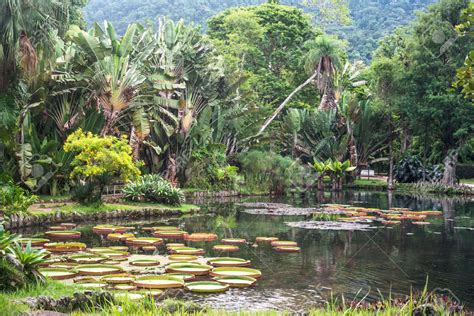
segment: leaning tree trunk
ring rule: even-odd
[[[337,110],[337,107],[335,95],[333,90],[329,88],[328,87],[328,91],[324,93],[322,97],[321,98],[320,104],[318,108],[321,111]]]
[[[450,150],[444,160],[444,171],[442,181],[443,184],[448,185],[454,185],[456,180],[456,167],[458,160],[459,149],[453,149],[455,150]]]

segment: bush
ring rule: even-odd
[[[14,214],[27,213],[30,206],[38,200],[37,196],[31,194],[11,181],[5,183],[0,183],[0,210],[8,217]]]
[[[415,183],[421,181],[434,182],[438,181],[442,178],[443,174],[441,166],[437,165],[424,165],[419,157],[415,156],[406,156],[398,162],[398,163],[395,167],[394,173],[396,181],[400,183]]]
[[[134,179],[140,175],[140,171],[138,168],[141,164],[133,161],[132,154],[132,150],[128,143],[126,138],[119,138],[111,136],[101,137],[89,133],[85,133],[80,129],[69,135],[64,145],[65,152],[71,152],[76,155],[71,163],[73,169],[70,176],[74,181],[73,198],[82,203],[89,203],[100,202],[103,189],[114,177],[118,177],[125,182]]]
[[[138,180],[129,183],[122,189],[126,199],[133,201],[144,201],[161,203],[169,205],[178,206],[185,201],[184,195],[180,189],[174,187],[167,181],[162,178],[158,175],[143,175]]]

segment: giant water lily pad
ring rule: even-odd
[[[48,250],[52,252],[77,252],[86,249],[86,244],[82,243],[48,243],[43,245],[43,247]]]
[[[164,231],[155,231],[151,234],[154,236],[159,238],[174,239],[180,239],[185,238],[185,237],[187,234],[188,233],[183,231],[177,230],[166,230]]]
[[[132,283],[139,288],[156,289],[177,288],[184,287],[184,282],[182,278],[173,276],[160,275],[158,276],[145,276],[139,277]]]
[[[300,252],[301,250],[301,248],[296,246],[278,246],[273,248],[278,252],[282,252],[293,253]]]
[[[55,280],[62,280],[74,278],[77,274],[75,271],[67,269],[61,268],[43,268],[38,270],[41,274],[48,278]]]
[[[79,274],[84,275],[99,276],[117,273],[121,272],[124,270],[120,267],[112,265],[90,264],[86,264],[84,265],[80,265],[76,267],[76,270]]]
[[[166,268],[166,272],[177,273],[185,273],[197,275],[204,275],[209,273],[209,271],[214,267],[207,265],[203,265],[196,263],[170,263]]]
[[[127,300],[140,300],[145,298],[147,296],[141,293],[124,291],[112,291],[111,293],[113,294],[114,298],[120,300],[120,299]]]
[[[186,255],[180,254],[177,254],[173,255],[169,255],[168,258],[171,261],[193,261],[198,259],[198,257],[193,255]]]
[[[222,277],[217,277],[213,279],[221,284],[225,284],[231,287],[247,287],[251,286],[255,284],[256,280],[255,278],[246,276],[226,276]]]
[[[217,240],[218,236],[216,234],[210,233],[194,233],[189,235],[188,235],[184,238],[188,241],[202,242],[203,241],[212,241]]]
[[[214,245],[212,249],[216,251],[223,252],[236,252],[240,250],[241,249],[237,246],[233,245]]]
[[[107,258],[106,256],[94,255],[82,254],[84,255],[74,255],[69,257],[70,260],[77,263],[82,264],[90,264],[99,263],[104,261],[108,259]]]
[[[250,260],[242,259],[243,258],[223,257],[220,257],[216,258],[212,258],[208,260],[208,264],[209,264],[215,267],[245,267],[250,265]]]
[[[367,224],[352,222],[325,221],[302,221],[300,222],[287,222],[286,224],[291,227],[298,228],[306,229],[327,230],[343,230],[352,231],[356,230],[357,231],[369,231],[371,228],[371,226]]]
[[[195,282],[190,282],[185,284],[185,288],[189,291],[199,293],[218,293],[227,291],[229,287],[228,285],[219,283],[220,282],[208,281],[197,281]]]
[[[31,246],[37,247],[35,246],[42,246],[45,244],[50,242],[50,240],[49,239],[39,238],[19,238],[19,243],[23,245],[25,245],[29,243],[31,243]]]
[[[81,237],[81,232],[77,231],[68,230],[64,230],[62,231],[49,231],[45,232],[45,236],[46,236],[51,239],[61,240],[66,239],[77,239]]]
[[[211,270],[210,275],[215,277],[234,276],[246,276],[256,278],[260,278],[261,276],[261,271],[255,269],[240,267],[218,267]]]
[[[271,243],[271,242],[279,240],[279,238],[275,237],[257,237],[256,240],[256,242],[261,243]]]
[[[222,239],[221,242],[226,245],[238,245],[245,244],[246,242],[246,240],[242,238],[224,238],[226,239]]]
[[[150,227],[142,227],[142,230],[145,231],[178,231],[179,229],[178,227],[170,226],[154,226]]]
[[[151,266],[159,266],[160,264],[161,263],[157,260],[151,259],[137,259],[139,260],[134,260],[130,262],[131,265],[138,266],[148,267]]]
[[[134,234],[132,233],[110,233],[112,234],[108,234],[106,238],[111,241],[123,241],[127,239],[128,238],[133,238],[134,236]]]
[[[122,234],[126,232],[130,229],[132,228],[128,227],[112,225],[98,225],[93,227],[92,231],[97,234],[106,235],[113,233],[118,233]]]
[[[282,246],[297,246],[297,242],[291,241],[273,241],[272,243],[271,241],[271,246],[275,247]]]
[[[80,282],[76,284],[79,287],[89,289],[98,289],[105,288],[109,285],[107,283],[97,282]]]
[[[129,291],[134,290],[137,288],[133,285],[129,284],[117,284],[113,286],[114,290],[123,291]]]
[[[183,273],[166,273],[165,276],[172,276],[181,278],[185,281],[191,281],[195,279],[197,277],[193,274]]]
[[[236,205],[241,206],[248,208],[254,208],[273,209],[284,208],[288,208],[292,207],[292,205],[280,203],[274,203],[256,202],[245,202],[241,203],[236,203]]]
[[[186,247],[173,247],[169,249],[171,253],[180,254],[195,255],[199,255],[204,254],[204,250],[200,248]]]
[[[110,275],[106,275],[100,278],[101,281],[112,284],[127,284],[132,283],[135,279],[136,278],[132,276],[127,274],[112,274]]]
[[[242,211],[242,212],[254,215],[261,215],[282,216],[304,216],[311,215],[315,213],[321,212],[321,210],[316,208],[301,208],[285,207],[287,208],[283,208],[257,209],[246,209]]]
[[[127,245],[134,246],[148,246],[153,245],[155,246],[163,244],[163,239],[154,237],[140,237],[138,238],[127,238],[125,241]]]

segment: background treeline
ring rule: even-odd
[[[88,23],[99,22],[106,20],[112,21],[120,33],[124,32],[129,24],[135,22],[146,22],[166,15],[175,21],[180,19],[200,25],[205,29],[207,27],[206,20],[227,8],[234,7],[256,5],[266,2],[265,0],[157,0],[153,1],[145,0],[90,0],[85,9],[85,15]],[[349,5],[352,21],[352,25],[321,25],[317,19],[313,19],[313,23],[324,28],[327,32],[337,34],[348,41],[348,55],[350,59],[360,59],[366,61],[370,60],[373,52],[377,46],[380,39],[398,26],[406,24],[414,18],[416,10],[423,9],[435,0],[350,0]],[[310,14],[316,14],[315,7],[303,5],[303,0],[281,0],[281,4],[290,5],[304,10]]]

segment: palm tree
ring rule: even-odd
[[[323,35],[305,43],[305,47],[308,51],[304,59],[305,61],[305,70],[309,73],[316,73],[315,84],[321,95],[319,110],[337,110],[336,97],[334,83],[334,78],[337,68],[341,66],[341,51],[343,46],[341,41],[334,37]]]
[[[30,77],[35,73],[38,63],[38,52],[41,51],[43,56],[51,56],[50,52],[54,41],[50,40],[55,30],[59,30],[61,35],[67,27],[67,17],[66,4],[62,1],[41,0],[43,1],[18,0],[0,1],[0,91],[5,91],[10,85],[13,77],[15,78],[16,68],[20,65],[25,75]]]

